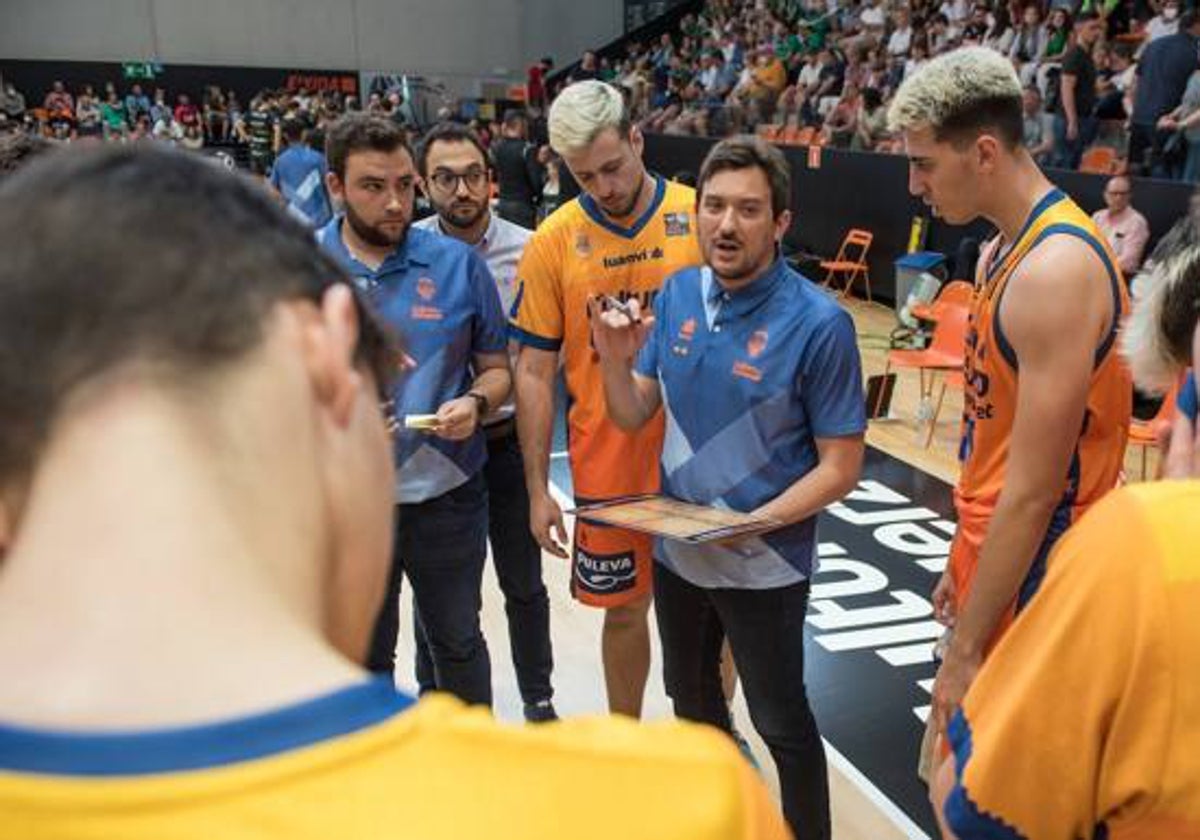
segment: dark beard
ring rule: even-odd
[[[462,230],[468,229],[475,225],[484,215],[488,210],[488,205],[482,202],[477,212],[465,221],[461,221],[452,214],[450,209],[451,205],[439,206],[434,206],[437,212],[440,220],[446,226]]]
[[[381,230],[368,224],[359,216],[355,212],[347,202],[345,209],[345,219],[357,237],[362,241],[373,247],[385,248],[395,246],[402,242],[407,232],[407,226],[394,238]]]

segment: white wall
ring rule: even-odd
[[[402,72],[429,75],[445,80],[454,90],[465,90],[470,81],[481,77],[523,80],[525,68],[540,55],[553,55],[559,67],[576,59],[584,48],[604,44],[621,34],[624,0],[0,0],[0,58],[14,59],[100,61],[132,61],[157,59],[167,64],[208,64]]]

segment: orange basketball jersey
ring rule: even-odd
[[[1005,291],[1018,266],[1032,249],[1049,236],[1074,236],[1093,248],[1106,268],[1105,276],[1096,278],[1096,294],[1112,295],[1113,317],[1110,328],[1096,350],[1085,415],[1068,474],[1064,476],[1060,498],[1037,555],[1020,590],[1016,604],[1018,611],[1034,593],[1044,573],[1046,557],[1056,541],[1074,521],[1118,483],[1131,413],[1132,385],[1130,376],[1114,345],[1119,323],[1128,310],[1128,294],[1116,260],[1088,216],[1062,192],[1054,188],[1036,206],[1007,254],[995,243],[980,260],[966,343],[964,415],[960,453],[962,472],[954,495],[959,521],[950,565],[960,608],[965,603],[981,545],[1003,488],[1020,383],[1018,358],[1005,336],[999,313]]]
[[[540,349],[560,351],[569,398],[568,445],[575,495],[579,500],[600,500],[629,494],[657,492],[663,429],[661,413],[635,434],[622,431],[608,419],[599,360],[592,347],[587,302],[592,295],[610,295],[621,300],[637,297],[644,312],[649,310],[666,276],[701,262],[695,227],[695,193],[692,188],[657,178],[652,206],[629,228],[620,227],[606,217],[586,194],[560,208],[535,231],[526,248],[517,272],[518,288],[512,311],[510,332],[517,341]]]

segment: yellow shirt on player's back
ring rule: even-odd
[[[385,840],[537,840],[543,838],[582,840],[785,838],[782,818],[759,779],[726,737],[707,728],[674,722],[642,726],[625,719],[597,718],[522,728],[497,724],[483,709],[469,710],[449,697],[434,695],[414,705],[379,679],[276,712],[207,727],[99,736],[46,733],[0,726],[0,836],[25,840],[185,840]]]
[[[959,778],[944,811],[959,838],[1078,838],[1198,840],[1200,833],[1200,480],[1132,485],[1101,499],[1066,535],[1051,558],[1044,586],[990,655],[949,727]]]
[[[587,302],[592,295],[610,295],[622,301],[636,297],[647,311],[667,275],[702,262],[695,230],[695,193],[692,188],[656,178],[652,204],[628,229],[609,220],[586,194],[560,208],[537,229],[527,245],[517,273],[518,289],[511,314],[511,333],[517,341],[536,348],[561,352],[570,404],[568,416],[569,450],[575,494],[580,500],[595,500],[658,490],[658,462],[664,429],[661,414],[636,433],[623,432],[608,420],[598,359],[592,347]]]

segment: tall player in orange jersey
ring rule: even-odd
[[[565,88],[549,111],[549,140],[580,184],[584,194],[560,208],[539,227],[529,241],[517,271],[518,288],[511,313],[511,335],[522,345],[516,371],[519,432],[530,499],[531,531],[544,549],[564,558],[567,554],[555,539],[566,542],[562,513],[547,488],[555,383],[560,361],[569,396],[568,445],[576,501],[583,502],[658,491],[663,426],[661,414],[639,432],[622,432],[607,416],[598,358],[592,347],[588,306],[592,298],[638,299],[645,311],[668,275],[702,262],[695,230],[695,190],[648,173],[641,158],[643,141],[616,89],[598,81],[583,81]],[[574,534],[572,591],[578,602],[605,609],[602,654],[610,711],[639,717],[651,659],[647,609],[651,600],[652,540],[646,535],[577,521]]]
[[[1044,574],[1047,554],[1070,524],[1118,483],[1131,408],[1131,381],[1114,345],[1118,325],[1128,306],[1127,290],[1111,253],[1085,213],[1047,180],[1022,145],[1021,86],[1010,63],[991,50],[967,47],[936,59],[901,85],[888,116],[894,130],[902,131],[910,167],[909,188],[947,222],[961,225],[983,216],[1000,230],[981,253],[966,349],[962,471],[955,495],[959,523],[947,570],[934,593],[934,607],[955,629],[935,684],[933,712],[942,730],[963,697],[991,645],[1033,595]]]

